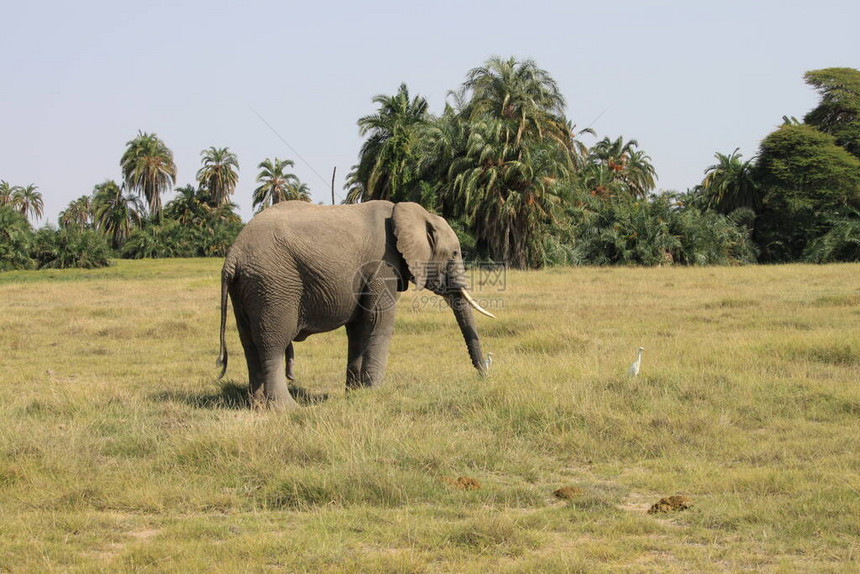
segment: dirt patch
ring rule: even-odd
[[[573,486],[566,486],[558,489],[553,492],[553,495],[558,498],[565,500],[569,500],[577,498],[583,495],[584,492],[582,488]]]
[[[459,490],[474,490],[481,489],[481,485],[475,478],[465,477],[462,476],[456,479],[448,477],[442,477],[441,481]]]
[[[146,540],[154,537],[160,534],[160,530],[156,529],[144,529],[142,530],[134,531],[126,533],[132,538],[137,539]]]
[[[692,506],[692,500],[686,496],[676,495],[661,499],[648,510],[648,514],[660,514],[680,511],[688,509]]]
[[[94,554],[101,560],[109,560],[114,558],[126,548],[131,541],[118,542],[108,544],[102,549]],[[142,530],[131,531],[124,534],[134,540],[141,541],[145,541],[153,538],[157,536],[162,532],[158,529],[140,529]]]

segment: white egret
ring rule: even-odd
[[[628,374],[633,377],[635,377],[639,375],[641,364],[642,355],[644,348],[639,346],[636,360],[631,364],[628,370]]]
[[[489,352],[489,354],[488,352],[484,361],[484,370],[489,373],[489,369],[493,361],[493,353]]]

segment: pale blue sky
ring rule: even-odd
[[[355,121],[374,110],[373,95],[394,93],[401,82],[428,99],[434,114],[442,110],[447,91],[459,87],[469,69],[482,64],[490,55],[533,59],[556,78],[567,100],[569,117],[580,127],[592,126],[600,136],[634,138],[651,157],[659,175],[659,189],[682,191],[698,183],[716,151],[728,153],[738,146],[747,158],[756,153],[759,141],[791,114],[800,118],[819,101],[816,93],[802,82],[806,70],[838,66],[860,68],[860,3],[855,0],[694,2],[617,0],[612,2],[545,1],[425,2],[369,0],[362,2],[259,2],[145,1],[13,2],[3,1],[0,33],[0,178],[15,184],[35,183],[43,194],[47,219],[55,223],[58,211],[108,177],[120,181],[118,162],[126,143],[140,130],[157,133],[175,153],[179,185],[193,182],[204,148],[228,146],[238,155],[241,171],[235,198],[245,219],[250,217],[256,165],[267,156],[295,159],[297,174],[311,186],[315,200],[328,201],[331,169],[337,165],[336,191],[341,199],[343,178],[355,162],[361,142]],[[303,162],[255,115],[256,110],[308,163]]]

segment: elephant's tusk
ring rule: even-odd
[[[461,288],[461,293],[467,302],[477,311],[491,318],[497,318],[493,314],[481,307],[468,293],[465,288]]]

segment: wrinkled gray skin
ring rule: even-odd
[[[471,307],[463,299],[459,289],[467,284],[458,238],[445,220],[426,211],[419,204],[372,201],[355,205],[321,206],[293,200],[272,206],[253,218],[242,230],[226,257],[222,272],[220,363],[226,371],[227,359],[225,332],[228,293],[232,300],[237,326],[248,366],[250,393],[255,404],[287,409],[298,406],[288,391],[287,378],[292,379],[292,341],[301,341],[312,334],[330,331],[345,325],[348,338],[347,389],[379,385],[383,381],[389,344],[394,328],[396,299],[409,287],[407,281],[445,297],[452,308],[475,368],[484,375],[484,360]]]

